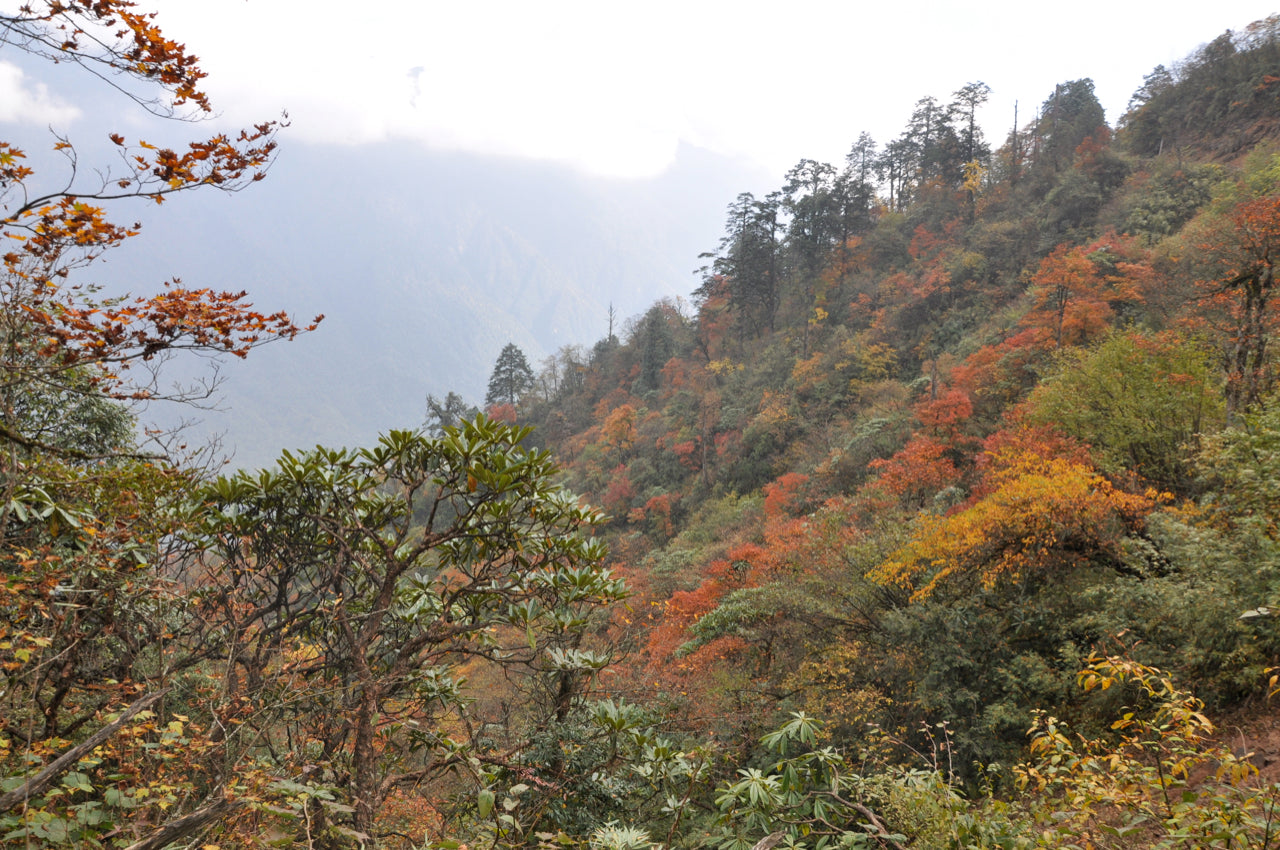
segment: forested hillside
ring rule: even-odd
[[[429,399],[422,429],[388,432],[371,448],[285,452],[273,469],[214,478],[165,435],[138,434],[127,402],[189,393],[163,390],[163,358],[180,350],[241,355],[317,328],[228,294],[167,283],[157,294],[108,299],[77,281],[85,266],[137,233],[108,219],[114,203],[250,187],[272,161],[275,123],[170,149],[113,133],[124,158],[64,185],[0,142],[0,206],[7,243],[0,308],[0,482],[0,843],[14,847],[663,848],[1269,847],[1276,845],[1280,738],[1269,716],[1280,663],[1280,408],[1276,401],[1274,258],[1280,247],[1280,17],[1271,17],[1151,74],[1116,127],[1109,127],[1088,78],[1062,82],[1007,139],[984,139],[976,117],[990,93],[981,82],[921,99],[897,139],[856,138],[845,163],[799,162],[770,194],[734,198],[692,304],[661,300],[587,349],[571,345],[533,365],[513,343],[495,364],[483,415],[458,394]],[[42,3],[0,16],[8,45],[113,71],[140,103],[164,115],[208,112],[198,61],[125,1]]]
[[[920,99],[897,139],[857,138],[844,163],[799,162],[768,196],[741,195],[729,205],[723,239],[708,255],[695,309],[663,301],[588,352],[567,349],[543,370],[517,413],[564,464],[567,485],[608,512],[611,559],[636,592],[615,628],[627,654],[606,680],[608,693],[653,705],[685,734],[720,741],[746,766],[765,767],[756,742],[798,710],[823,721],[821,740],[847,754],[891,750],[917,768],[939,767],[958,788],[1016,794],[1017,766],[1054,716],[1091,735],[1105,731],[1137,690],[1102,695],[1079,687],[1077,673],[1107,657],[1162,670],[1215,711],[1266,710],[1268,673],[1277,660],[1276,488],[1273,263],[1280,244],[1280,157],[1275,138],[1280,56],[1275,18],[1213,40],[1174,68],[1153,70],[1114,129],[1106,125],[1090,79],[1066,81],[1047,94],[1032,120],[1003,139],[985,140],[974,117],[989,93],[981,83]],[[1081,803],[1062,820],[1095,842],[1139,808],[1102,815]],[[1153,821],[1139,831],[1156,843],[1160,820],[1175,834],[1193,814],[1142,810]],[[1049,783],[1061,793],[1091,768],[1075,763]],[[788,822],[776,811],[755,836],[740,833],[747,844]],[[924,838],[902,825],[904,847]],[[1099,801],[1120,790],[1090,786]]]

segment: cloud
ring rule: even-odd
[[[1059,83],[1090,75],[1111,122],[1119,118],[1130,95],[1156,63],[1170,64],[1228,27],[1239,28],[1269,12],[1268,0],[1221,0],[1186,15],[1152,15],[1150,4],[1078,0],[1069,15],[1013,0],[961,5],[947,0],[878,4],[804,0],[749,6],[735,0],[648,0],[644,3],[604,3],[594,0],[451,2],[447,0],[387,0],[370,16],[298,12],[297,0],[267,0],[221,5],[217,16],[189,0],[151,0],[169,36],[188,40],[209,73],[210,94],[226,120],[242,126],[289,109],[295,138],[357,145],[392,138],[415,139],[436,147],[561,161],[598,173],[632,176],[654,174],[671,162],[680,141],[763,165],[780,174],[803,157],[839,162],[864,129],[883,144],[901,132],[916,100],[929,94],[944,101],[967,82],[986,81],[993,93],[980,117],[992,142],[1000,144],[1015,119],[1025,124]]]
[[[38,125],[67,124],[81,115],[80,110],[51,94],[46,85],[28,79],[22,69],[12,64],[0,60],[0,122]]]

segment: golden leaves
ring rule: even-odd
[[[911,541],[870,573],[873,580],[912,589],[915,600],[929,597],[943,584],[965,578],[975,579],[988,589],[1004,579],[1017,580],[1049,570],[1071,568],[1094,560],[1117,557],[1121,538],[1136,527],[1158,501],[1158,493],[1132,494],[1118,490],[1088,464],[1062,457],[1044,456],[1024,450],[1008,450],[993,458],[981,496],[950,516],[925,515],[920,519]]]

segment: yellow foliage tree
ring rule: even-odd
[[[1161,497],[1153,491],[1138,495],[1118,490],[1092,467],[1076,459],[1043,456],[1024,446],[990,454],[980,494],[966,507],[948,516],[922,515],[911,540],[872,572],[872,578],[883,584],[894,584],[911,590],[913,601],[929,597],[944,583],[970,578],[990,589],[1004,578],[1016,581],[1032,573],[1043,574],[1118,555],[1119,544],[1124,535],[1136,530]]]

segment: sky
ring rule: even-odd
[[[1263,1],[1215,0],[1180,12],[1169,2],[904,2],[870,3],[830,0],[647,0],[643,3],[600,0],[383,0],[359,16],[351,4],[281,0],[142,0],[140,7],[158,9],[161,28],[201,57],[215,105],[228,125],[240,126],[290,112],[290,139],[356,145],[393,138],[415,139],[434,147],[557,161],[597,175],[638,178],[656,175],[671,164],[681,142],[709,149],[780,176],[803,157],[839,163],[862,130],[882,143],[899,135],[917,99],[931,95],[944,102],[965,83],[982,80],[993,90],[981,116],[989,138],[998,143],[1013,124],[1016,102],[1019,124],[1028,121],[1058,82],[1091,76],[1110,123],[1119,118],[1133,92],[1156,64],[1172,64],[1228,28],[1236,30],[1275,11]],[[22,75],[0,55],[0,120],[70,124],[75,110],[37,80]]]

